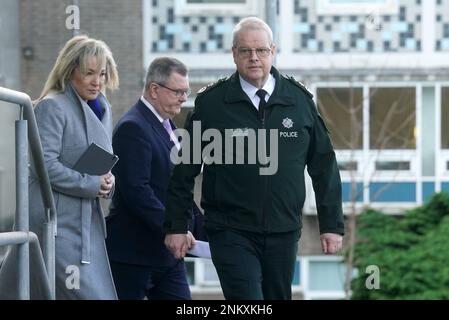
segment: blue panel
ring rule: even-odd
[[[352,201],[351,192],[351,183],[349,182],[345,182],[343,183],[342,184],[342,194],[343,202],[350,202]],[[357,192],[356,199],[357,202],[362,202],[363,200],[363,183],[357,183],[356,192]]]
[[[300,261],[298,260],[296,260],[295,265],[294,276],[292,281],[292,285],[300,285]]]
[[[315,40],[308,40],[307,44],[307,48],[312,51],[317,51],[318,49],[318,42]]]
[[[192,40],[193,38],[191,33],[185,32],[181,35],[182,42],[192,42]]]
[[[449,193],[449,183],[447,182],[443,182],[441,185],[441,191],[445,191],[445,192]]]
[[[331,37],[332,40],[335,41],[341,41],[343,37],[343,34],[341,32],[335,31],[336,32],[332,32]]]
[[[370,202],[416,202],[416,183],[405,182],[403,183],[385,183],[370,183]]]
[[[309,33],[310,31],[310,25],[306,23],[298,23],[293,26],[293,32],[296,33]]]
[[[232,33],[234,27],[229,24],[225,24],[221,23],[220,24],[216,24],[214,30],[216,34],[228,34]]]
[[[168,49],[168,44],[166,40],[160,40],[158,43],[158,51],[163,52],[163,51],[167,51]]]
[[[443,41],[442,39],[441,46],[444,51],[445,50],[449,49],[449,39],[444,39]]]
[[[363,3],[364,4],[368,4],[385,3],[386,0],[329,0],[329,3],[334,4],[359,4]]]
[[[397,22],[392,25],[392,27],[393,31],[400,32],[406,32],[408,29],[408,24],[405,22]]]
[[[416,41],[417,40],[413,39],[410,38],[406,40],[406,45],[407,49],[416,49]]]
[[[423,202],[425,202],[430,199],[430,198],[433,194],[435,191],[435,183],[433,182],[423,182],[422,185],[422,196]]]
[[[167,24],[166,27],[166,33],[168,34],[172,34],[181,33],[182,31],[182,26],[177,24]]]
[[[356,43],[357,45],[357,49],[362,50],[366,50],[367,48],[367,41],[364,39],[358,39]]]
[[[393,37],[392,38],[392,34],[391,31],[384,31],[382,34],[383,41],[384,40],[391,41]]]
[[[216,41],[212,40],[210,41],[208,41],[207,44],[207,51],[215,51],[217,49],[217,45]]]
[[[354,33],[358,32],[359,28],[359,25],[356,23],[345,23],[341,25],[341,31],[347,33]]]

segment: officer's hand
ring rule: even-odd
[[[167,234],[164,242],[166,246],[174,256],[176,259],[180,259],[184,258],[189,248],[189,245],[188,234]]]
[[[320,235],[321,244],[323,253],[328,254],[334,254],[341,250],[342,246],[342,241],[343,237],[341,235],[332,233],[324,233]]]

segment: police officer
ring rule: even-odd
[[[206,217],[206,229],[208,234],[212,258],[226,299],[291,299],[291,286],[301,227],[301,213],[305,197],[304,169],[306,165],[313,182],[316,199],[322,251],[326,254],[333,254],[341,249],[344,230],[341,194],[341,182],[334,151],[325,126],[316,109],[310,93],[299,83],[292,78],[283,76],[272,65],[276,49],[271,30],[266,23],[257,18],[251,17],[240,21],[234,29],[232,53],[238,71],[233,75],[201,90],[196,98],[194,111],[185,126],[190,134],[190,146],[183,146],[184,159],[190,159],[176,166],[169,185],[165,225],[166,234],[165,243],[176,258],[184,257],[188,247],[187,235],[189,212],[193,198],[194,177],[200,173],[203,164],[202,204]],[[201,145],[201,161],[195,161],[199,156],[195,151],[195,145]],[[202,132],[201,137],[194,134]]]

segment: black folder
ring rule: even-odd
[[[81,173],[85,173],[91,175],[101,175],[105,174],[111,170],[118,160],[118,156],[113,154],[96,144],[92,143],[76,162],[73,169]]]

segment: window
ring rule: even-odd
[[[344,171],[357,171],[358,169],[358,162],[356,161],[339,161],[338,164],[339,170]]]
[[[317,88],[318,105],[318,109],[330,131],[333,144],[336,149],[346,149],[351,150],[358,149],[362,149],[363,145],[362,127],[363,119],[363,95],[362,88]]]
[[[178,15],[191,16],[195,16],[213,13],[219,14],[223,16],[230,14],[235,14],[239,15],[244,14],[245,16],[250,15],[257,15],[259,10],[259,1],[251,0],[175,0],[175,14]]]
[[[298,256],[295,263],[294,277],[293,275],[292,286],[295,287],[299,287],[301,283],[300,282],[301,277],[300,270],[300,260]]]
[[[448,124],[449,120],[449,87],[443,87],[441,91],[442,92],[441,97],[441,148],[444,149],[449,149],[449,128]]]
[[[374,150],[397,149],[415,149],[416,145],[416,101],[415,88],[370,88],[370,149]]]
[[[332,261],[310,261],[309,264],[309,285],[311,286],[308,288],[312,291],[343,291],[344,289],[345,266],[343,263]]]
[[[399,7],[398,0],[317,0],[316,3],[317,15],[337,15],[360,14],[397,14],[399,11]]]
[[[194,287],[196,292],[201,292],[202,289],[205,292],[215,292],[210,289],[221,289],[219,280],[218,275],[214,266],[211,259],[202,259],[198,258],[186,257],[185,260],[187,275],[188,282],[191,287]],[[293,292],[299,292],[301,289],[301,269],[300,258],[298,257],[296,258],[294,274],[292,282],[292,288]]]
[[[387,171],[410,170],[410,162],[406,161],[376,161],[375,164],[375,170],[378,171]]]
[[[243,0],[186,0],[187,4],[199,4],[197,3],[204,4],[223,4],[240,3],[244,3],[247,1]]]
[[[302,276],[304,288],[304,297],[306,300],[313,299],[341,299],[345,297],[344,287],[346,272],[346,267],[342,256],[303,256],[301,262],[302,270]]]

